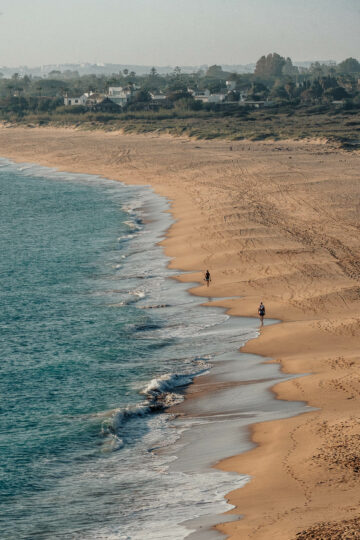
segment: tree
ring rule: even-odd
[[[262,100],[266,99],[269,93],[269,89],[263,84],[259,82],[254,82],[251,87],[251,88],[249,92],[249,98],[256,101]]]
[[[288,93],[284,87],[285,86],[279,85],[275,85],[277,86],[274,86],[271,92],[271,97],[278,99],[285,100],[287,100],[289,97]]]
[[[302,102],[312,102],[314,98],[314,97],[310,89],[311,88],[307,88],[302,91],[300,96]]]
[[[25,98],[21,97],[9,97],[2,100],[2,109],[7,112],[12,112],[17,113],[19,116],[23,116],[28,106],[27,100]]]
[[[27,75],[25,75],[22,80],[22,82],[24,86],[26,89],[30,87],[32,80],[31,82],[31,77],[30,77]]]
[[[306,84],[303,85],[303,88],[305,88],[305,90],[301,91],[301,100],[304,101],[318,101],[322,96],[324,91],[318,80],[317,79],[312,82],[312,83],[310,87]]]
[[[357,93],[353,99],[353,104],[358,107],[360,107],[360,93],[358,93],[358,95]]]
[[[62,74],[65,79],[78,79],[80,76],[78,71],[74,70],[74,71],[68,69],[62,72],[64,73]]]
[[[148,89],[148,90],[157,91],[165,86],[165,82],[163,78],[159,75],[155,68],[153,67],[150,71],[149,75],[146,75],[142,77],[142,86]]]
[[[225,101],[232,102],[238,102],[240,99],[240,93],[235,90],[233,90],[228,92],[225,98]]]
[[[309,69],[309,72],[317,78],[319,78],[326,74],[326,70],[324,65],[319,63],[317,60],[316,62],[312,63]]]
[[[61,71],[57,70],[53,70],[49,72],[48,77],[52,79],[60,78],[61,76]]]
[[[15,83],[10,80],[6,82],[6,89],[8,93],[9,96],[12,96],[16,87],[16,83]]]
[[[175,102],[179,100],[192,99],[193,99],[191,95],[186,91],[188,90],[177,90],[170,92],[167,97],[170,100],[168,101]]]
[[[323,92],[323,88],[320,84],[318,80],[314,80],[310,88],[312,94],[314,98],[319,98],[322,96]]]
[[[58,96],[64,93],[68,88],[67,83],[63,81],[55,79],[43,79],[36,82],[35,88],[38,90],[40,96],[45,95],[49,97],[53,97]]]
[[[210,91],[212,93],[218,93],[222,91],[224,87],[224,86],[221,80],[216,79],[212,79],[207,83],[207,87]]]
[[[237,82],[239,78],[239,76],[236,72],[232,72],[232,74],[231,72],[227,78],[228,81],[233,81]]]
[[[296,97],[297,89],[295,84],[293,83],[295,82],[290,81],[285,84],[284,87],[289,98],[292,99],[295,97]]]
[[[174,104],[176,109],[181,111],[182,110],[200,110],[202,106],[201,102],[194,100],[192,96],[188,95],[188,96],[177,99]],[[197,105],[200,103],[200,107]]]
[[[144,89],[140,89],[140,90],[136,92],[133,98],[133,102],[138,103],[147,103],[147,102],[151,101],[151,97],[148,91]]]
[[[286,62],[285,58],[276,53],[272,53],[265,56],[267,57],[263,56],[257,61],[255,69],[255,75],[263,78],[276,77],[280,77],[282,74],[282,70]]]
[[[242,74],[238,76],[238,81],[237,79],[236,88],[239,90],[243,90],[247,89],[251,86],[252,82],[252,75],[248,74]]]
[[[223,73],[222,67],[218,65],[211,65],[207,70],[205,76],[208,77],[218,79],[226,79],[227,75],[224,71]]]
[[[294,66],[290,57],[287,57],[284,64],[282,68],[282,74],[288,76],[296,76],[299,72],[297,66]]]
[[[327,89],[325,92],[325,96],[333,100],[340,100],[345,99],[350,97],[349,95],[343,87],[338,86],[336,87]]]
[[[337,82],[335,78],[330,76],[326,76],[328,77],[323,77],[319,79],[319,83],[323,89],[324,90],[338,86]]]
[[[349,74],[354,73],[359,73],[360,71],[360,63],[354,58],[350,57],[338,64],[337,69],[338,72],[341,73]]]
[[[187,92],[187,86],[186,82],[181,75],[177,75],[171,74],[168,84],[168,88],[170,92],[175,92],[180,91]]]

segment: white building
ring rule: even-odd
[[[67,94],[64,98],[64,105],[67,106],[79,106],[77,105],[86,106],[90,106],[100,102],[104,99],[104,95],[90,91],[85,93],[78,97],[68,97]]]
[[[206,97],[210,96],[210,91],[207,89],[203,91],[199,91],[188,88],[187,90],[189,94],[193,96],[194,98],[198,97],[200,99],[206,98]]]
[[[119,86],[121,87],[109,87],[108,92],[108,97],[118,97],[122,94],[124,90],[123,87]]]
[[[225,99],[225,94],[218,93],[214,94],[211,94],[209,90],[205,90],[205,92],[203,93],[197,93],[193,96],[195,100],[200,101],[204,103],[222,103]]]
[[[121,107],[127,104],[133,94],[134,88],[126,87],[127,88],[119,87],[109,87],[107,97],[112,101]]]
[[[215,94],[210,94],[210,96],[208,98],[208,103],[222,103],[225,99],[226,95],[225,94],[217,93]]]
[[[165,100],[166,99],[166,95],[161,92],[150,92],[151,99],[155,101]]]
[[[88,97],[84,94],[78,97],[71,97],[65,96],[64,99],[64,105],[67,106],[71,106],[80,105],[84,106],[85,105],[88,98],[86,98]]]
[[[207,89],[202,92],[193,90],[193,89],[188,88],[188,91],[193,97],[196,101],[200,101],[204,103],[220,103],[224,101],[226,96],[223,94],[219,93],[211,94],[210,90]]]

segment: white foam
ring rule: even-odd
[[[129,291],[129,294],[136,296],[140,298],[144,298],[145,296],[145,291],[141,289],[135,289],[137,290]]]
[[[123,221],[123,223],[132,229],[139,230],[140,228],[140,226],[136,223],[130,220]]]
[[[152,379],[140,393],[146,397],[146,401],[140,403],[129,405],[124,408],[116,409],[95,415],[97,417],[105,417],[102,422],[101,433],[104,437],[110,436],[111,440],[115,436],[121,435],[122,430],[127,422],[163,410],[168,407],[175,405],[183,400],[183,394],[173,391],[190,384],[193,380],[193,376],[172,374],[166,374],[160,377]],[[121,441],[122,446],[125,444]],[[106,442],[107,446],[110,443]]]
[[[191,383],[193,379],[193,376],[186,375],[170,374],[165,374],[160,377],[152,379],[142,392],[144,395],[153,397],[154,398],[161,394],[166,392],[170,392],[176,388],[183,387]]]
[[[120,242],[124,240],[128,240],[129,239],[134,238],[135,235],[133,234],[124,234],[120,236],[116,239]]]

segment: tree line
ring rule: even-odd
[[[200,70],[191,74],[183,73],[177,66],[172,73],[161,75],[153,68],[145,75],[138,75],[125,69],[110,76],[100,75],[80,75],[75,71],[62,72],[54,70],[45,78],[15,74],[10,78],[0,77],[0,114],[9,112],[20,115],[31,113],[55,111],[70,114],[65,109],[63,99],[65,95],[79,96],[86,92],[106,93],[110,86],[118,86],[136,88],[130,101],[123,111],[147,110],[151,101],[150,92],[166,94],[166,100],[155,107],[166,108],[180,107],[195,111],[205,108],[215,110],[216,106],[196,101],[189,89],[198,92],[208,90],[212,93],[224,93],[226,102],[233,103],[239,101],[240,97],[248,101],[270,101],[276,105],[328,104],[337,101],[345,100],[347,106],[360,107],[360,63],[355,58],[348,58],[336,65],[329,65],[315,62],[308,68],[295,66],[290,58],[283,57],[275,52],[262,57],[257,61],[254,74],[242,74],[226,72],[218,65],[210,66],[206,71]],[[233,81],[232,89],[229,91],[225,81]],[[77,107],[77,112],[81,112],[81,108]]]

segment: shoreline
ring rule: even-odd
[[[224,456],[231,454],[237,458],[254,450],[258,445],[253,441],[252,432],[254,426],[309,414],[313,411],[305,402],[295,401],[285,404],[283,399],[279,399],[273,389],[274,385],[282,384],[294,376],[283,374],[279,365],[274,363],[272,359],[256,354],[249,354],[242,351],[245,346],[233,350],[232,360],[218,360],[214,362],[208,374],[197,376],[185,392],[185,401],[171,408],[169,412],[194,421],[196,428],[182,434],[181,440],[188,448],[176,453],[177,459],[175,466],[182,470],[184,465],[193,460],[204,470],[211,468],[238,474],[238,486],[235,493],[254,481],[244,468],[240,475],[238,470],[232,467],[224,468],[222,464],[230,458]],[[228,537],[222,528],[225,523],[230,526],[242,518],[240,507],[235,507],[223,513],[204,516],[182,523],[186,526],[196,526],[197,530],[186,538],[197,540],[210,538],[209,527],[221,533],[221,538]],[[232,316],[233,325],[241,327],[243,317]],[[258,336],[244,340],[245,344],[251,341],[256,341]],[[233,504],[228,493],[225,497],[228,503]],[[267,321],[269,327],[280,321]],[[216,425],[216,433],[211,430],[211,424]],[[202,425],[202,421],[206,422],[205,430]],[[220,444],[217,438],[225,442]]]
[[[191,423],[181,434],[178,441],[160,450],[159,454],[173,456],[173,446],[194,445],[188,440],[192,437],[196,439],[199,426],[191,427],[192,422],[200,423],[212,421],[220,425],[221,432],[226,435],[234,426],[242,432],[242,449],[238,448],[227,434],[226,445],[209,456],[203,450],[199,453],[202,457],[192,472],[187,470],[192,459],[184,457],[181,449],[182,464],[179,468],[179,455],[176,451],[176,464],[169,466],[169,473],[183,472],[203,476],[211,475],[211,469],[216,469],[214,463],[227,456],[233,450],[242,453],[250,449],[251,445],[248,435],[249,429],[248,422],[258,422],[256,406],[251,413],[240,413],[241,407],[247,404],[240,401],[236,412],[228,413],[232,401],[226,397],[230,390],[250,385],[260,401],[262,392],[267,393],[274,380],[280,380],[281,376],[277,367],[271,370],[271,378],[264,373],[260,376],[265,359],[257,355],[250,355],[252,358],[247,370],[247,378],[244,378],[244,365],[239,370],[238,355],[243,343],[256,338],[259,329],[255,325],[256,318],[232,317],[228,315],[225,320],[219,321],[210,325],[209,331],[216,340],[217,335],[231,339],[231,347],[222,347],[222,352],[213,350],[214,357],[210,364],[208,373],[194,374],[191,384],[186,385],[184,392],[185,406],[183,402],[166,408],[164,412],[175,416],[172,426],[183,431],[182,423]],[[227,503],[225,498],[227,490],[235,486],[244,485],[247,481],[233,473],[227,478],[219,476],[216,497],[214,492],[210,500],[214,502],[221,495],[224,503],[218,502],[219,508],[198,517],[179,522],[179,526],[189,527],[191,531],[187,537],[193,538],[221,538],[225,537],[222,533],[216,532],[215,525],[224,521],[233,521],[234,517],[225,515]],[[165,218],[167,225],[160,232],[160,238],[153,244],[160,247],[163,237],[172,225],[168,212],[169,201],[155,194],[147,187],[139,186],[141,201],[136,209],[129,211],[135,214],[140,211],[137,218],[148,227],[148,234],[153,235]],[[56,180],[69,175],[74,182],[92,182],[92,175],[80,174],[78,180],[75,173],[63,172],[27,162],[16,163],[3,157],[4,164],[22,171],[28,171],[30,177],[37,176]],[[200,296],[191,293],[187,284],[181,288],[181,277],[171,272],[165,279],[171,278],[177,282],[183,293],[193,298],[188,306],[194,306],[196,310],[205,306],[211,308],[209,322],[213,320],[214,313],[218,312],[222,318],[227,310],[219,305],[212,305],[212,301],[204,304]],[[271,403],[274,397],[267,398],[269,408],[267,421],[284,415],[276,407],[272,410]],[[219,409],[213,410],[212,397],[216,397],[221,392],[224,411],[219,415]],[[95,184],[118,183],[112,180],[94,176]],[[205,402],[207,411],[194,412],[194,399],[196,408],[201,400],[203,410]],[[210,432],[206,443],[212,446],[217,442]],[[265,320],[265,325],[276,324],[280,321]],[[250,418],[242,426],[241,418]],[[119,182],[121,189],[126,189],[126,185]],[[220,304],[222,299],[216,299],[214,303]],[[295,409],[290,415],[300,414]],[[254,375],[249,379],[249,371]],[[266,387],[258,391],[257,386],[262,387]],[[265,416],[260,410],[260,417]],[[130,208],[126,202],[125,208]],[[240,336],[236,335],[240,329]],[[244,353],[242,357],[249,356]],[[219,494],[220,484],[222,488]]]
[[[200,282],[199,273],[192,270],[209,266],[213,277],[212,294],[217,297],[237,297],[223,302],[230,315],[251,316],[261,296],[271,316],[284,320],[282,324],[264,328],[260,337],[247,343],[243,351],[272,358],[281,365],[284,373],[311,373],[310,376],[288,380],[273,389],[277,399],[306,402],[319,410],[310,414],[253,426],[252,438],[258,446],[251,451],[222,461],[218,467],[251,475],[253,480],[244,487],[229,494],[229,502],[239,508],[245,519],[218,526],[218,530],[232,538],[268,538],[271,534],[280,539],[288,539],[305,530],[301,538],[310,537],[313,525],[329,531],[332,525],[318,525],[324,522],[335,522],[334,527],[350,531],[356,526],[357,513],[354,504],[358,490],[354,483],[357,471],[356,453],[359,427],[356,418],[356,399],[360,394],[360,387],[357,363],[360,319],[358,245],[356,238],[359,226],[357,206],[359,156],[320,144],[284,142],[268,143],[238,143],[230,154],[227,141],[215,142],[177,140],[170,137],[130,136],[115,134],[84,133],[52,128],[13,128],[0,130],[3,156],[14,160],[29,161],[70,171],[96,174],[134,184],[151,184],[154,191],[171,199],[175,222],[164,241],[165,253],[173,258],[170,267],[193,272],[182,276],[181,281]],[[192,292],[200,296],[208,296],[202,285]],[[343,497],[338,501],[339,485]]]
[[[48,184],[48,197],[60,186],[66,192],[73,189],[80,194],[83,189],[97,193],[109,200],[109,208],[119,203],[127,218],[123,223],[132,237],[121,235],[116,240],[126,239],[124,249],[127,254],[120,265],[110,256],[115,273],[110,275],[110,291],[104,282],[100,288],[112,294],[120,295],[124,300],[118,304],[110,302],[109,306],[132,305],[138,306],[138,315],[142,320],[142,313],[152,315],[160,322],[154,333],[162,343],[163,328],[169,338],[174,337],[173,350],[170,342],[156,354],[157,358],[152,376],[142,381],[140,395],[136,392],[134,397],[142,400],[137,404],[131,401],[126,407],[122,401],[115,416],[110,416],[115,409],[95,413],[114,426],[120,421],[124,410],[136,418],[137,407],[142,407],[149,422],[151,445],[146,436],[135,452],[140,457],[144,449],[144,475],[149,474],[162,464],[167,472],[164,478],[153,478],[152,486],[165,498],[169,492],[167,484],[170,478],[173,487],[179,493],[183,487],[191,499],[172,501],[174,512],[178,511],[178,522],[174,522],[174,517],[166,517],[166,505],[159,504],[158,513],[159,525],[165,526],[170,538],[184,538],[188,532],[182,522],[192,520],[195,514],[195,507],[201,502],[200,514],[217,517],[230,508],[225,501],[225,494],[238,485],[237,475],[211,470],[205,463],[203,468],[194,467],[193,473],[185,472],[181,466],[177,472],[170,462],[178,456],[176,450],[183,444],[184,418],[178,422],[162,402],[177,403],[182,400],[177,390],[182,380],[185,389],[197,374],[204,373],[210,368],[209,359],[224,355],[224,349],[231,358],[241,344],[238,334],[239,325],[224,314],[224,309],[214,308],[207,310],[207,321],[203,319],[202,298],[187,293],[188,285],[169,279],[178,273],[167,268],[168,258],[164,254],[160,243],[172,222],[172,216],[166,212],[169,203],[147,187],[133,187],[96,176],[68,173],[30,163],[17,163],[2,157],[1,162],[2,187],[12,185],[6,182],[7,172],[15,174],[15,182],[20,179],[19,188],[25,188],[28,178],[35,189],[40,185]],[[119,521],[127,530],[128,535],[141,539],[139,532],[147,510],[142,497],[146,495],[146,485],[141,485],[134,454],[133,474],[138,476],[138,497],[133,501],[137,519],[132,523],[126,523],[126,506]],[[126,452],[128,433],[126,422],[115,438],[106,429],[100,438],[103,442],[102,451],[108,452],[120,445]],[[241,334],[254,335],[255,330],[250,319],[245,325],[240,323]],[[133,267],[132,259],[141,261],[138,255],[140,245],[146,264],[141,268]],[[145,529],[152,538],[157,538],[155,527],[148,515],[150,529]],[[115,451],[112,456],[115,463],[119,457],[119,466],[128,459]],[[231,341],[227,346],[216,340],[220,336],[225,337]],[[160,390],[159,400],[152,392],[152,388]],[[123,295],[129,286],[129,304]],[[118,311],[115,319],[124,320],[124,315]],[[168,356],[169,365],[162,365],[162,360]],[[197,430],[187,418],[188,428]],[[159,405],[159,415],[151,409]],[[115,274],[120,281],[115,287]],[[97,504],[101,508],[102,501],[100,496]],[[161,308],[149,313],[149,308]],[[130,278],[127,287],[123,282]],[[148,463],[145,456],[154,463]],[[119,265],[123,269],[118,273]],[[132,267],[136,275],[132,276]],[[153,333],[150,325],[150,337]],[[165,350],[165,357],[160,353]]]

